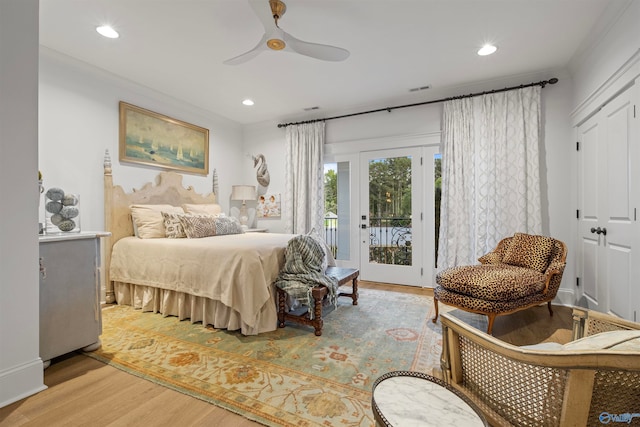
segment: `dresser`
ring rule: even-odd
[[[97,232],[80,232],[39,236],[39,251],[40,273],[39,277],[40,297],[40,356],[44,363],[45,368],[49,366],[51,359],[78,349],[90,351],[99,348],[102,329],[100,298],[100,238],[109,236],[111,233]]]

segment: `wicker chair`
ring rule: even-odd
[[[442,374],[446,382],[469,397],[481,410],[493,426],[596,426],[613,420],[616,414],[622,421],[631,417],[631,425],[640,425],[640,351],[602,350],[542,350],[510,345],[466,324],[455,316],[453,312],[442,313],[443,350],[441,360]],[[607,331],[640,329],[640,324],[584,309],[575,308],[573,312],[574,323],[572,336],[576,339]]]
[[[566,263],[567,249],[564,243],[551,237],[530,235],[517,232],[513,237],[508,237],[500,241],[494,250],[478,259],[482,263],[477,265],[453,267],[439,272],[436,277],[437,285],[434,290],[435,315],[432,321],[436,323],[439,312],[439,302],[456,307],[469,312],[484,314],[488,317],[487,333],[491,334],[495,316],[508,314],[547,302],[549,314],[553,315],[551,303],[558,291]]]

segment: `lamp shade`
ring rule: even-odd
[[[231,200],[239,200],[243,201],[250,200],[255,200],[257,197],[256,187],[251,185],[233,185],[232,188]]]

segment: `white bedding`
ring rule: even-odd
[[[273,283],[284,263],[284,252],[288,242],[293,235],[272,233],[247,233],[194,239],[141,239],[133,236],[120,239],[113,247],[110,268],[110,278],[114,283],[118,303],[132,305],[143,310],[160,312],[165,315],[173,315],[212,325],[217,328],[240,329],[243,334],[250,335],[275,330],[277,326],[277,316]]]

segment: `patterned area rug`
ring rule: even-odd
[[[438,369],[441,347],[440,324],[432,324],[433,302],[429,297],[380,290],[360,289],[359,306],[353,306],[349,298],[341,298],[339,307],[326,316],[322,336],[316,338],[311,327],[289,324],[285,328],[257,336],[244,336],[239,333],[209,328],[157,314],[142,313],[127,306],[109,306],[103,310],[102,348],[88,355],[120,369],[217,405],[268,426],[370,426],[374,424],[371,406],[371,384],[384,373],[396,370],[413,370],[432,374],[434,368]]]

